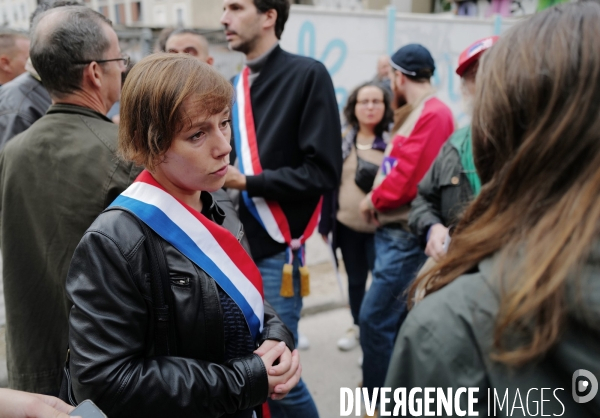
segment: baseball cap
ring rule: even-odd
[[[459,64],[455,72],[461,77],[470,66],[477,61],[484,52],[496,43],[499,38],[498,36],[491,36],[479,40],[472,44],[463,51],[459,57]]]
[[[419,44],[408,44],[397,50],[392,56],[390,60],[390,65],[395,69],[407,75],[415,77],[431,77],[435,70],[435,66],[434,61],[429,51],[423,46]]]

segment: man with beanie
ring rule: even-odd
[[[471,200],[480,193],[481,183],[476,170],[472,150],[471,125],[467,125],[454,133],[445,144],[427,173],[418,186],[418,194],[412,204],[409,219],[409,226],[425,248],[425,254],[438,263],[446,255],[447,247],[443,244],[449,241],[449,229],[458,222],[459,215]],[[479,40],[472,44],[461,53],[456,73],[461,77],[462,95],[465,110],[468,114],[472,113],[472,104],[476,91],[476,75],[480,59],[484,52],[491,48],[500,37],[490,36]]]
[[[435,69],[434,60],[427,49],[417,44],[409,44],[399,49],[390,59],[390,78],[396,109],[394,117],[393,138],[387,146],[383,162],[377,175],[373,189],[360,204],[360,210],[365,219],[379,226],[375,234],[376,259],[372,275],[372,283],[363,300],[360,311],[360,338],[364,356],[363,365],[363,385],[371,394],[374,388],[383,386],[396,335],[406,315],[406,298],[404,292],[416,274],[425,257],[417,239],[408,229],[408,217],[411,201],[417,196],[417,185],[429,168],[442,146],[454,129],[453,117],[449,108],[434,96],[435,91],[430,82]]]

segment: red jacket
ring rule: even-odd
[[[424,176],[444,143],[452,133],[454,129],[454,120],[450,109],[437,98],[429,96],[415,107],[390,142],[385,152],[385,157],[377,177],[371,196],[371,201],[375,209],[380,212],[384,212],[396,209],[411,202],[417,196],[417,185]]]

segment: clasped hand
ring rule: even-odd
[[[279,400],[284,398],[295,385],[299,382],[302,368],[300,364],[298,350],[291,352],[284,342],[280,342],[271,340],[266,340],[254,353],[260,356],[264,364],[268,374],[269,392],[269,397],[274,400]],[[279,360],[278,364],[274,365],[277,360]]]

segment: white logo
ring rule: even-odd
[[[575,402],[580,403],[586,403],[591,401],[596,395],[598,391],[598,381],[594,375],[590,372],[584,369],[580,369],[575,371],[572,378],[572,395]],[[579,395],[587,391],[591,384],[590,392],[584,396]],[[586,378],[590,381],[579,379],[581,377]]]

